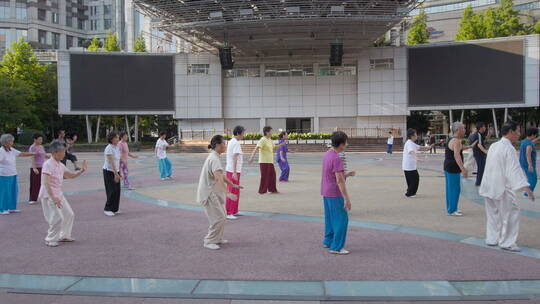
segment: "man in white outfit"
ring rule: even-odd
[[[489,147],[483,179],[478,193],[485,198],[485,205],[487,217],[487,221],[486,244],[490,246],[498,246],[503,249],[514,252],[519,252],[520,250],[516,243],[519,231],[520,211],[516,198],[515,191],[526,192],[530,199],[534,201],[534,196],[530,189],[525,175],[520,167],[519,160],[514,147],[512,143],[518,141],[520,137],[520,127],[515,121],[506,121],[501,129],[502,139],[495,143]]]

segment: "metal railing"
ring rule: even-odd
[[[394,137],[400,137],[402,136],[400,128],[334,128],[332,129],[325,129],[316,133],[331,133],[334,131],[342,131],[352,138],[387,138],[391,130]],[[181,140],[206,140],[211,139],[211,137],[217,134],[232,136],[232,129],[206,129],[204,130],[180,130],[178,137]],[[298,133],[310,133],[305,130],[288,130],[289,133],[295,132]],[[275,129],[273,133],[279,133],[279,130]]]

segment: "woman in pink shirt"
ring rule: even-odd
[[[34,143],[29,148],[28,152],[35,153],[32,160],[32,166],[30,170],[30,187],[29,204],[34,204],[37,202],[40,189],[41,185],[41,175],[43,163],[45,162],[45,159],[51,157],[46,154],[44,147],[42,146],[43,138],[41,134],[37,133],[33,135],[33,139]]]
[[[124,187],[128,189],[129,190],[134,190],[129,181],[128,176],[129,171],[128,168],[128,157],[137,158],[139,157],[129,152],[129,148],[127,143],[128,137],[126,132],[121,132],[120,135],[121,140],[118,144],[118,146],[120,150],[121,155],[120,162],[120,171],[123,177],[123,179]]]

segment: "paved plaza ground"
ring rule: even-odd
[[[207,228],[206,217],[194,200],[200,170],[206,154],[169,154],[174,166],[174,180],[164,182],[159,179],[156,161],[150,152],[140,152],[140,158],[131,160],[130,173],[136,191],[123,191],[120,216],[110,217],[103,216],[105,196],[101,171],[103,156],[99,153],[79,153],[78,157],[89,161],[89,171],[78,179],[65,181],[64,189],[76,215],[74,230],[75,243],[53,248],[46,247],[43,240],[47,228],[40,205],[26,205],[30,160],[18,159],[21,213],[0,217],[3,234],[0,256],[0,287],[11,292],[0,293],[0,303],[269,303],[250,300],[208,300],[150,299],[139,293],[139,298],[91,297],[96,290],[107,290],[101,282],[91,283],[91,277],[181,280],[197,282],[192,290],[193,294],[208,294],[200,290],[215,288],[210,282],[266,281],[323,282],[326,294],[341,291],[354,297],[353,287],[333,286],[332,281],[400,281],[423,282],[421,287],[434,293],[458,290],[457,296],[475,295],[471,284],[459,286],[459,281],[520,281],[530,285],[522,292],[530,302],[536,286],[540,291],[540,202],[532,203],[520,199],[522,211],[519,245],[524,246],[523,254],[514,254],[483,246],[482,241],[485,231],[485,214],[483,203],[472,180],[464,180],[460,207],[466,215],[460,218],[446,216],[441,155],[420,155],[420,189],[416,198],[404,198],[405,181],[401,167],[401,154],[347,154],[348,169],[357,171],[357,176],[347,180],[353,206],[350,215],[351,220],[346,248],[352,252],[347,256],[331,256],[321,246],[323,227],[322,201],[319,192],[322,154],[294,154],[290,156],[291,182],[278,184],[279,194],[258,195],[258,166],[248,166],[240,179],[245,188],[241,194],[240,209],[244,215],[237,220],[227,222],[225,236],[231,242],[218,251],[205,250],[201,244]],[[44,285],[43,280],[54,280],[53,274],[66,281],[65,290],[72,291],[71,295],[35,295],[12,293],[23,292],[25,288],[4,286],[2,282],[24,274],[21,284],[34,281]],[[406,287],[396,286],[396,297]],[[486,289],[501,289],[496,284]],[[69,281],[70,277],[86,279]]]

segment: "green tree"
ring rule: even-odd
[[[136,39],[134,43],[134,52],[146,52],[146,45],[145,40],[142,34],[140,34]]]
[[[96,37],[94,37],[91,41],[89,46],[88,46],[87,50],[93,52],[98,52],[100,50],[101,46],[101,44],[98,38]]]
[[[13,132],[13,130],[23,123],[35,122],[35,117],[32,112],[32,107],[30,101],[34,95],[31,86],[22,80],[18,79],[13,79],[1,72],[0,73],[0,108],[2,109],[0,112],[0,132]]]
[[[497,10],[491,9],[493,8],[488,8],[485,12],[483,20],[484,22],[484,36],[479,38],[492,38],[501,37],[502,35],[500,20]]]
[[[523,34],[525,33],[525,25],[520,22],[519,16],[519,12],[514,9],[514,5],[512,0],[501,0],[501,4],[497,10],[497,16],[499,20],[499,37],[513,36]]]
[[[470,40],[479,39],[483,38],[485,34],[484,32],[483,15],[474,13],[471,5],[469,5],[464,11],[456,36],[456,41],[463,41]]]
[[[106,36],[104,44],[104,47],[107,52],[117,52],[121,51],[117,39],[117,34],[110,31],[109,31]]]
[[[22,39],[13,43],[10,48],[7,49],[5,54],[0,63],[0,72],[8,78],[21,80],[31,86],[31,88],[36,89],[39,87],[42,76],[46,68],[39,64],[38,60],[34,53],[30,44]]]
[[[428,43],[429,37],[429,33],[427,29],[427,16],[425,12],[421,11],[419,15],[414,18],[412,24],[411,28],[409,30],[407,37],[407,44],[410,45],[423,44]]]
[[[535,25],[533,27],[533,33],[538,34],[540,34],[540,20],[538,21],[537,21]]]

